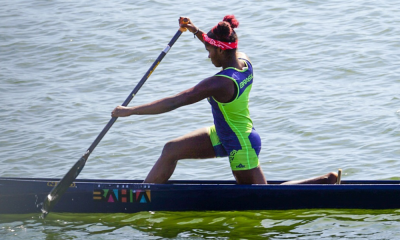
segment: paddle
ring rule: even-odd
[[[51,191],[44,200],[42,208],[42,218],[45,218],[50,211],[58,201],[64,193],[70,186],[82,170],[89,156],[108,131],[112,126],[117,119],[117,117],[112,117],[111,119],[88,149],[83,155],[60,181]],[[186,31],[186,28],[180,28],[173,37],[168,44],[155,61],[130,94],[127,99],[123,102],[122,106],[127,106],[136,94],[168,52],[173,45],[184,31]],[[184,18],[180,18],[180,23],[187,23],[188,19]]]

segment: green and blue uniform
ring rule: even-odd
[[[231,67],[223,70],[214,76],[225,77],[232,80],[235,84],[237,90],[235,98],[231,101],[227,103],[220,103],[211,96],[208,100],[212,107],[212,111],[214,119],[214,126],[209,127],[210,137],[217,157],[229,156],[229,159],[232,170],[247,170],[255,168],[259,165],[258,155],[261,149],[261,139],[259,135],[255,130],[250,116],[248,104],[249,102],[249,94],[252,87],[253,79],[253,69],[251,64],[248,60],[242,59],[246,64],[246,67],[241,70]]]

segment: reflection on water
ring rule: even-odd
[[[74,238],[97,239],[119,239],[123,238],[138,239],[144,238],[149,239],[171,238],[176,239],[184,238],[253,239],[263,237],[274,239],[341,239],[345,237],[355,239],[396,239],[400,234],[395,233],[400,226],[400,210],[373,211],[369,210],[294,210],[290,211],[276,211],[206,212],[144,212],[133,214],[77,214],[51,214],[43,221],[36,216],[28,215],[0,215],[0,231],[3,236],[9,237],[13,236],[20,239],[28,236],[32,239],[69,239]]]

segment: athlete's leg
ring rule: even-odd
[[[307,179],[301,180],[290,181],[282,183],[283,185],[298,184],[335,184],[337,180],[338,176],[337,173],[333,172],[330,172],[330,173],[314,178]]]
[[[266,180],[262,171],[261,166],[258,166],[258,167],[248,170],[232,171],[237,183],[240,184],[267,184]]]
[[[166,143],[164,147],[161,155],[153,167],[144,181],[146,183],[166,183],[173,173],[176,167],[177,161],[181,159],[211,158],[215,157],[215,153],[210,139],[209,132],[208,128],[206,127],[194,131],[190,133],[177,138]]]

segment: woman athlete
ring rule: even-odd
[[[214,121],[214,126],[199,129],[170,141],[166,143],[159,158],[144,181],[146,183],[166,183],[175,170],[178,160],[185,159],[201,159],[219,157],[228,157],[233,174],[238,184],[267,184],[259,163],[258,155],[261,149],[261,140],[253,125],[248,109],[249,95],[253,81],[253,69],[249,59],[246,54],[237,51],[238,38],[234,30],[240,24],[233,15],[228,15],[206,34],[192,23],[188,17],[188,23],[179,26],[186,28],[196,36],[203,43],[214,66],[223,70],[214,75],[201,81],[193,87],[175,95],[146,104],[133,107],[118,106],[112,112],[112,117],[124,117],[132,115],[159,114],[206,99],[211,105]],[[317,178],[290,182],[286,184],[336,183],[337,174],[332,172]]]

